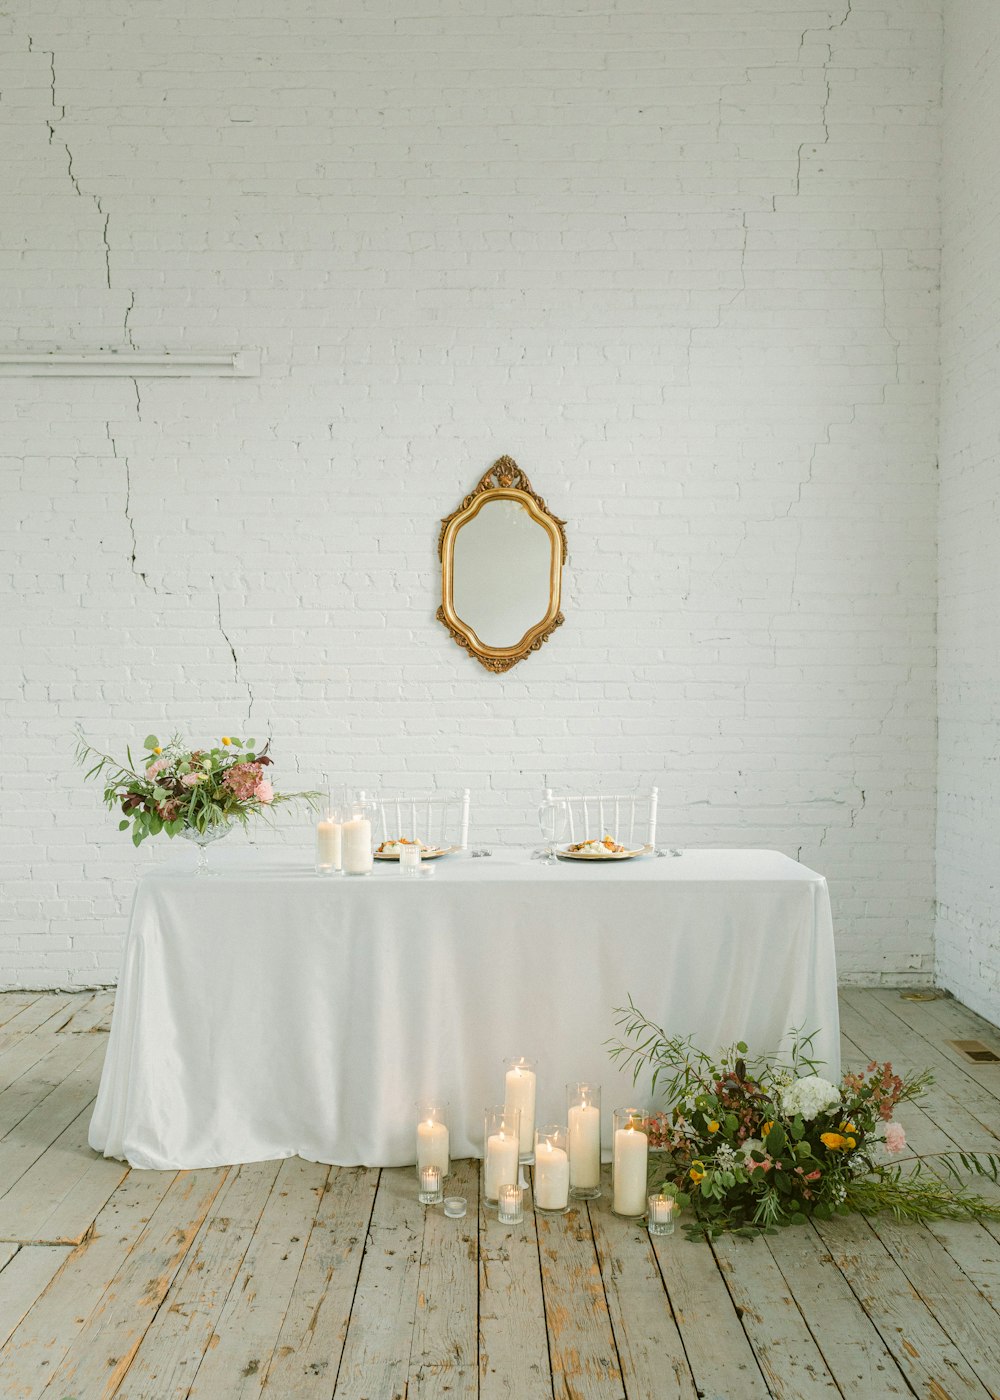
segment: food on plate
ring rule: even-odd
[[[624,845],[618,843],[610,835],[606,835],[601,839],[591,839],[578,843],[572,844],[567,847],[568,852],[574,853],[601,855],[612,855],[625,853],[627,849]]]
[[[376,848],[375,855],[399,855],[403,849],[415,846],[422,851],[427,851],[433,849],[417,838],[412,839],[400,837],[384,841]]]

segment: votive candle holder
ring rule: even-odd
[[[498,1210],[498,1219],[501,1224],[510,1225],[515,1225],[523,1223],[523,1188],[515,1184],[507,1184],[499,1187]]]
[[[441,1169],[437,1166],[431,1165],[420,1168],[420,1179],[419,1200],[422,1204],[429,1205],[441,1204],[443,1198]]]
[[[649,1235],[660,1237],[673,1235],[675,1226],[674,1220],[676,1204],[675,1199],[667,1195],[657,1194],[648,1196],[647,1227]]]

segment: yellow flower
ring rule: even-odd
[[[841,1150],[847,1145],[850,1140],[836,1133],[828,1132],[820,1135],[821,1142],[831,1151]]]
[[[717,1133],[720,1127],[719,1121],[714,1120],[710,1120],[707,1125],[707,1131],[711,1134]]]
[[[706,1174],[704,1169],[704,1165],[700,1160],[696,1160],[692,1164],[689,1170],[690,1179],[696,1184],[700,1183],[704,1178]]]
[[[153,750],[154,753],[158,755],[162,754],[162,747],[155,747]]]
[[[761,1138],[765,1140],[774,1125],[773,1120],[763,1124],[761,1131]]]
[[[230,746],[232,741],[229,736],[222,736],[221,742],[225,746]]]
[[[846,1145],[847,1149],[854,1149],[856,1146],[856,1139],[852,1136],[848,1136],[846,1139]]]
[[[856,1127],[850,1121],[844,1121],[839,1126],[842,1133],[852,1134],[856,1132]]]

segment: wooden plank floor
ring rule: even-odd
[[[928,1228],[854,1217],[752,1241],[657,1241],[611,1215],[605,1196],[554,1220],[526,1213],[524,1226],[508,1230],[479,1206],[477,1163],[456,1163],[450,1186],[470,1198],[470,1214],[458,1223],[417,1205],[412,1170],[335,1169],[295,1160],[183,1173],[134,1172],[92,1154],[85,1142],[112,1008],[111,992],[75,995],[1,994],[0,1006],[0,1397],[57,1400],[229,1400],[233,1397],[323,1400],[733,1400],[913,1396],[942,1400],[1000,1397],[1000,1225],[950,1222]],[[930,1065],[938,1080],[927,1102],[902,1114],[913,1147],[1000,1150],[1000,1066],[968,1065],[946,1042],[978,1037],[1000,1051],[1000,1033],[951,999],[908,1003],[896,991],[846,989],[841,996],[845,1066],[886,1058],[907,1069]]]

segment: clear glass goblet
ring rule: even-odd
[[[564,800],[552,797],[549,793],[543,800],[538,809],[538,819],[544,845],[547,849],[545,864],[556,864],[555,846],[565,835],[568,823],[568,816]]]

